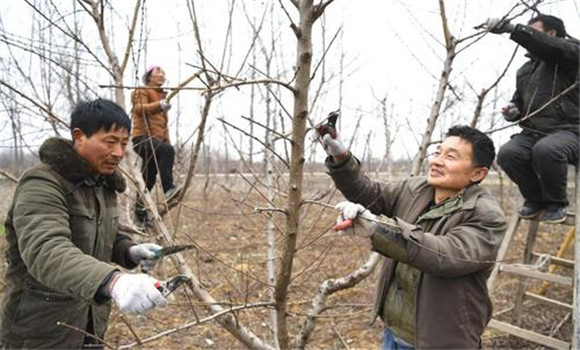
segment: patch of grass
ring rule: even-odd
[[[1,222],[0,225],[0,235],[3,235],[5,233],[5,229],[4,222]]]

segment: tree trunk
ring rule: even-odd
[[[304,0],[299,2],[299,27],[295,31],[298,38],[297,49],[295,96],[292,126],[292,141],[290,165],[289,194],[287,202],[287,216],[281,264],[275,288],[275,307],[277,312],[278,340],[281,348],[287,350],[290,346],[287,321],[287,301],[288,287],[291,281],[291,275],[300,220],[300,210],[302,199],[303,171],[304,163],[304,143],[306,124],[309,108],[308,98],[310,81],[312,54],[312,47],[311,36],[314,19],[313,14],[313,0]]]

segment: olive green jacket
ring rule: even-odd
[[[57,138],[45,140],[39,151],[41,164],[27,171],[19,181],[5,222],[7,246],[6,253],[7,268],[5,277],[6,287],[0,310],[0,341],[5,347],[77,349],[83,345],[84,334],[58,324],[63,323],[85,331],[91,323],[94,334],[102,338],[105,332],[111,304],[106,298],[95,298],[101,286],[115,269],[110,263],[114,262],[125,267],[134,268],[134,263],[127,261],[126,250],[135,243],[126,236],[117,234],[118,218],[116,207],[117,192],[124,192],[126,185],[120,173],[95,180],[88,163],[77,154],[72,147],[72,142]]]
[[[467,186],[458,196],[435,209],[429,210],[434,198],[434,189],[424,177],[416,177],[398,182],[384,184],[372,181],[362,172],[359,161],[351,156],[348,160],[334,165],[329,157],[326,163],[335,185],[349,201],[360,203],[375,214],[382,214],[395,218],[403,233],[395,238],[375,232],[371,238],[373,249],[385,256],[372,315],[373,320],[383,313],[383,307],[397,264],[406,264],[420,271],[415,301],[415,340],[413,344],[416,348],[465,349],[479,348],[481,336],[492,315],[492,307],[486,284],[499,248],[507,227],[503,213],[496,201],[478,185]]]

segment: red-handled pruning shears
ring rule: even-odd
[[[191,278],[186,275],[177,275],[168,280],[164,281],[157,281],[154,286],[159,290],[164,297],[166,297],[169,295],[180,286],[191,280]]]
[[[323,135],[329,134],[334,140],[337,136],[336,127],[336,123],[338,118],[340,114],[339,110],[331,112],[327,118],[327,122],[316,127],[316,130],[321,138]]]
[[[336,232],[345,230],[353,226],[353,220],[351,219],[345,219],[345,220],[333,226],[333,230]]]

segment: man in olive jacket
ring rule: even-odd
[[[567,39],[564,24],[559,18],[542,14],[530,20],[527,25],[520,24],[514,25],[506,21],[495,19],[488,20],[485,25],[493,34],[510,33],[510,39],[527,49],[527,55],[530,59],[519,68],[516,79],[516,90],[510,103],[501,110],[507,121],[517,121],[524,131],[512,136],[511,140],[501,147],[498,153],[498,163],[506,173],[518,186],[525,202],[518,212],[522,218],[532,218],[539,216],[540,220],[550,223],[558,223],[566,220],[567,192],[567,164],[578,165],[580,145],[579,128],[580,122],[579,99],[580,89],[578,83],[580,52],[580,43],[573,39]]]
[[[452,127],[430,161],[428,177],[413,177],[403,181],[384,184],[372,181],[362,172],[360,163],[342,144],[339,139],[327,134],[320,138],[329,156],[326,163],[335,185],[350,202],[338,203],[337,208],[341,210],[337,226],[342,226],[343,232],[370,238],[372,249],[385,257],[371,319],[381,317],[385,325],[383,348],[471,349],[480,347],[481,336],[492,314],[492,308],[486,284],[506,228],[505,218],[497,202],[477,184],[485,178],[495,156],[493,142],[483,133],[467,126]],[[348,220],[355,220],[350,228]]]
[[[73,141],[57,138],[46,139],[39,151],[41,164],[27,171],[19,181],[5,222],[7,246],[6,257],[5,293],[0,311],[0,348],[31,348],[76,349],[83,347],[103,348],[97,338],[103,339],[111,306],[110,299],[114,300],[121,311],[132,314],[145,312],[155,306],[165,306],[166,300],[155,287],[156,280],[145,274],[120,273],[110,262],[132,269],[139,264],[151,267],[155,264],[154,252],[159,246],[148,243],[137,245],[127,236],[117,233],[118,217],[116,206],[117,193],[125,191],[125,181],[116,169],[124,154],[129,135],[130,120],[122,108],[111,101],[99,99],[80,103],[71,115],[71,131]],[[65,325],[86,331],[93,336],[88,336]]]

